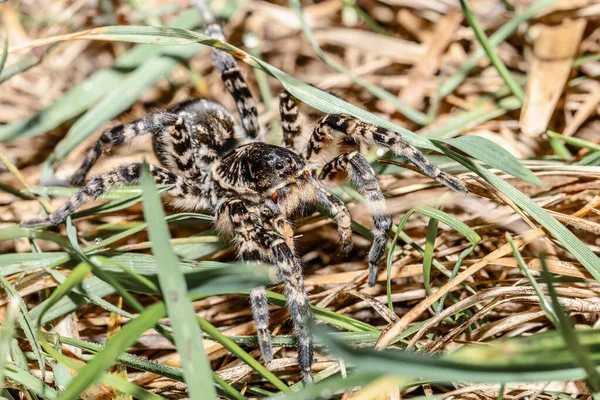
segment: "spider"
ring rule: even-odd
[[[313,346],[308,324],[312,314],[303,281],[303,265],[295,252],[292,223],[302,217],[312,214],[318,205],[329,209],[337,227],[341,249],[347,253],[352,249],[351,218],[345,204],[326,189],[329,184],[350,181],[367,201],[373,220],[373,242],[368,255],[368,284],[375,285],[379,261],[383,253],[392,224],[376,174],[365,157],[357,150],[340,152],[341,144],[350,142],[387,147],[394,153],[409,160],[428,176],[458,193],[468,193],[461,182],[430,163],[421,152],[389,130],[363,122],[347,115],[326,115],[318,121],[305,148],[301,149],[301,123],[297,100],[285,90],[280,96],[280,109],[284,138],[283,147],[262,142],[256,106],[246,83],[233,57],[213,48],[213,61],[235,102],[241,118],[241,127],[230,112],[220,104],[206,99],[194,99],[177,104],[168,110],[151,113],[135,121],[110,128],[103,132],[99,140],[88,152],[81,166],[70,179],[71,185],[81,185],[93,165],[103,153],[143,135],[151,135],[154,150],[162,166],[150,165],[151,175],[157,184],[169,186],[166,195],[174,207],[190,211],[214,212],[216,228],[231,237],[241,260],[251,262],[269,261],[276,266],[278,277],[285,285],[285,293],[297,342],[298,356],[303,382],[309,385],[312,381]],[[114,187],[139,184],[142,167],[141,163],[129,163],[90,180],[60,208],[44,219],[22,221],[21,226],[29,227],[59,224],[80,207]],[[250,300],[261,352],[267,365],[273,358],[266,288],[260,287],[250,291]],[[208,25],[208,34],[216,39],[225,40],[221,27],[212,20]]]

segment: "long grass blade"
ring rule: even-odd
[[[141,185],[144,191],[143,202],[144,215],[148,223],[149,237],[153,244],[153,253],[161,267],[158,272],[158,276],[161,288],[173,329],[176,346],[181,357],[184,373],[191,399],[216,399],[217,395],[213,383],[210,365],[207,358],[202,341],[202,332],[196,320],[196,316],[192,305],[188,298],[187,285],[178,267],[178,261],[169,243],[170,235],[166,223],[161,201],[152,179],[147,165],[145,164],[142,171]]]

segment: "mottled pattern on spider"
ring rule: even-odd
[[[328,192],[326,186],[333,182],[350,181],[368,202],[373,218],[373,243],[369,253],[369,284],[374,286],[378,267],[392,224],[376,174],[363,155],[356,150],[340,153],[340,144],[347,141],[386,147],[413,163],[428,176],[457,192],[466,193],[466,188],[455,178],[442,171],[425,159],[422,153],[391,131],[365,123],[346,115],[325,115],[317,124],[307,144],[302,148],[300,117],[295,99],[287,91],[280,95],[280,110],[284,135],[284,147],[262,143],[257,112],[252,96],[232,56],[214,49],[213,60],[228,90],[235,100],[241,119],[241,128],[230,112],[218,103],[202,99],[191,100],[178,104],[166,111],[153,113],[133,122],[107,129],[88,153],[81,167],[71,178],[71,184],[80,185],[101,154],[142,135],[151,135],[154,150],[162,166],[150,165],[150,171],[157,184],[173,186],[165,193],[174,206],[185,210],[214,212],[217,229],[232,237],[240,258],[246,261],[269,261],[275,265],[280,279],[285,285],[285,293],[297,341],[299,362],[304,383],[312,382],[311,366],[313,359],[312,341],[308,328],[311,311],[303,280],[303,265],[294,250],[292,223],[298,218],[312,214],[317,203],[330,210],[338,229],[341,248],[347,253],[352,247],[350,215],[343,202]],[[22,222],[23,226],[36,226],[62,223],[74,211],[115,186],[139,184],[142,164],[134,163],[121,166],[111,172],[92,178],[65,204],[46,219]],[[259,287],[250,292],[253,317],[257,328],[261,352],[266,362],[272,361],[273,352],[268,324],[268,304],[265,287]],[[210,24],[208,30],[211,36],[224,40],[220,25]]]

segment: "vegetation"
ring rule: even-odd
[[[599,262],[600,148],[597,131],[600,96],[600,10],[595,0],[423,1],[331,0],[287,3],[216,1],[210,5],[225,27],[228,44],[204,36],[200,15],[192,3],[159,1],[71,2],[0,2],[2,50],[0,54],[0,282],[0,353],[1,397],[9,399],[138,398],[396,399],[401,398],[592,398],[600,391]],[[228,243],[211,229],[212,216],[161,209],[158,189],[148,179],[139,187],[115,189],[92,207],[76,213],[63,227],[25,230],[17,222],[55,209],[77,190],[56,184],[73,173],[85,151],[113,119],[126,120],[189,97],[210,97],[235,110],[211,64],[211,45],[238,57],[261,105],[262,124],[272,144],[281,141],[276,96],[282,86],[307,105],[306,117],[342,112],[395,130],[468,185],[469,196],[454,195],[397,159],[374,149],[366,152],[378,173],[396,224],[387,252],[386,267],[373,289],[366,285],[366,253],[370,245],[369,217],[359,195],[350,186],[333,189],[351,207],[356,248],[347,256],[337,252],[336,231],[327,215],[314,214],[299,227],[298,249],[303,256],[315,319],[314,333],[318,347],[315,386],[301,388],[285,300],[269,266],[237,263]],[[273,344],[280,349],[268,369],[261,360],[247,297],[249,288],[271,284]],[[125,161],[150,159],[149,144],[140,142],[98,163],[93,172],[103,172]]]

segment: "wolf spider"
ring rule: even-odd
[[[88,152],[81,166],[70,179],[71,185],[80,185],[101,154],[143,135],[151,135],[155,152],[162,166],[150,165],[150,173],[157,184],[171,186],[165,193],[175,207],[185,210],[214,212],[217,230],[232,237],[240,259],[251,262],[268,261],[275,264],[279,279],[285,284],[285,293],[297,341],[298,357],[304,383],[312,383],[313,345],[308,327],[311,311],[303,280],[303,265],[295,252],[292,223],[299,218],[312,214],[318,204],[330,211],[336,224],[342,250],[347,253],[352,247],[351,218],[345,204],[326,189],[328,183],[350,181],[368,202],[373,221],[373,243],[369,253],[368,284],[375,285],[379,261],[383,253],[392,224],[376,174],[365,157],[357,150],[340,152],[341,143],[362,143],[387,147],[395,154],[409,160],[428,176],[459,193],[468,192],[460,181],[431,164],[422,153],[393,132],[364,122],[347,115],[326,115],[318,121],[304,150],[301,141],[301,127],[297,100],[285,91],[280,95],[280,109],[284,138],[284,147],[263,143],[255,103],[233,57],[213,48],[213,61],[235,102],[241,118],[241,128],[230,112],[218,103],[203,99],[194,99],[177,104],[166,111],[154,112],[134,121],[104,130],[99,140]],[[90,180],[60,208],[46,218],[21,222],[27,227],[59,224],[80,207],[114,187],[139,184],[142,167],[141,163],[129,163]],[[260,350],[267,364],[274,358],[268,323],[268,301],[265,287],[258,287],[250,292],[252,312],[258,334]],[[208,25],[208,33],[214,38],[225,40],[220,26],[213,22]]]

